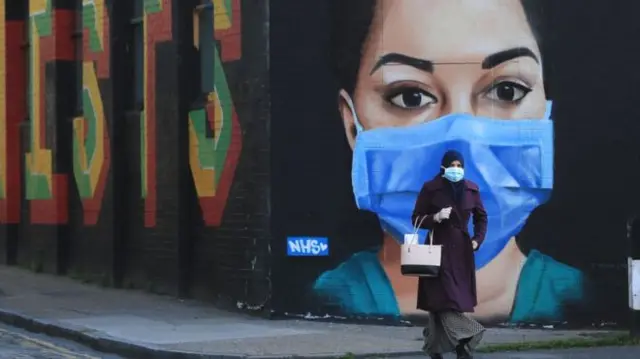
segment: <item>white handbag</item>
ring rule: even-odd
[[[419,223],[417,223],[418,217],[414,226],[414,232],[409,234],[404,234],[404,242],[401,247],[401,273],[406,276],[423,277],[435,277],[439,274],[441,263],[442,249],[442,245],[433,245],[433,230],[429,231],[429,244],[420,244],[418,232],[420,227],[427,216],[423,216]]]

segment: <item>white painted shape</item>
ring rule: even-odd
[[[134,316],[124,315],[120,316],[106,316],[64,320],[63,322],[106,334],[114,338],[136,343],[158,344],[157,345],[240,339],[279,336],[288,336],[319,333],[318,331],[306,330],[249,323],[239,323],[221,320],[189,320],[179,323],[171,323],[159,320],[158,321]]]
[[[636,259],[628,258],[628,270],[629,292],[629,305],[630,309],[636,310],[640,310],[640,259]]]

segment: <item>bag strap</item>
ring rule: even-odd
[[[414,232],[412,233],[417,234],[420,228],[420,227],[424,221],[426,219],[427,215],[425,215],[421,217],[417,217],[416,220],[413,225]],[[418,219],[419,219],[421,218],[420,222],[418,224]]]
[[[416,218],[416,221],[414,221],[414,235],[417,236],[419,231],[420,227],[426,218],[427,216],[428,215],[424,215],[424,216]],[[433,245],[433,230],[432,228],[429,232],[428,237],[429,235],[429,244],[432,245]],[[419,219],[421,218],[420,222],[418,224],[418,219]]]

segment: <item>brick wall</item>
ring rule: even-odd
[[[269,159],[266,8],[261,2],[232,0],[213,1],[139,0],[128,2],[105,0],[83,5],[81,0],[54,0],[20,3],[1,0],[2,66],[24,71],[2,72],[4,98],[1,146],[2,173],[0,199],[0,251],[2,263],[13,263],[37,271],[62,274],[102,285],[144,289],[159,293],[195,297],[222,303],[246,303],[251,310],[267,302],[270,293],[268,274],[269,215]],[[33,30],[28,37],[22,30],[29,23]]]

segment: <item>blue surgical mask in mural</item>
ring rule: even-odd
[[[448,167],[450,168],[445,168],[444,171],[443,177],[447,179],[452,182],[457,182],[461,181],[464,177],[464,169],[459,167]]]
[[[423,184],[438,174],[440,169],[440,161],[446,151],[452,149],[458,150],[465,159],[465,178],[478,184],[488,217],[488,227],[485,241],[476,254],[476,268],[482,268],[499,254],[513,236],[519,233],[533,210],[548,200],[553,186],[553,123],[550,119],[551,102],[547,102],[546,115],[541,119],[513,120],[502,120],[463,114],[452,114],[421,124],[405,127],[379,128],[364,131],[350,103],[358,132],[353,155],[352,182],[356,203],[360,209],[371,211],[377,214],[384,229],[397,239],[412,231],[411,215],[419,192]],[[421,241],[426,237],[426,231],[420,230]]]

